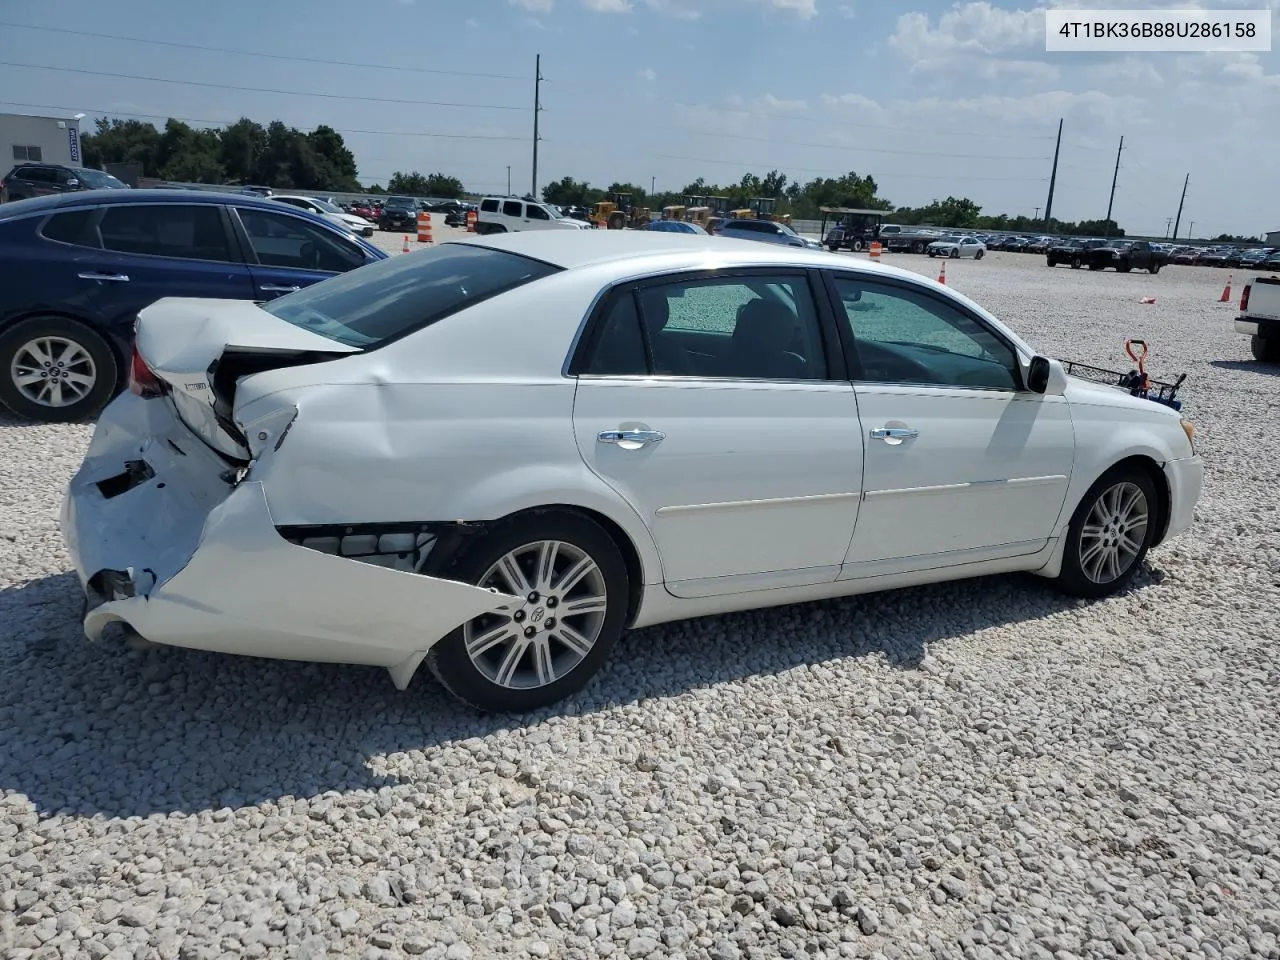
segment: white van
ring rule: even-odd
[[[536,230],[571,229],[591,229],[591,224],[565,217],[552,205],[509,198],[487,197],[480,202],[475,233],[482,234]]]

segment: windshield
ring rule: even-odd
[[[261,308],[277,318],[352,347],[371,347],[393,340],[491,297],[559,271],[557,267],[511,253],[459,243],[444,243],[410,256],[395,257],[342,274],[264,304]]]
[[[336,214],[340,214],[344,212],[337,206],[331,202],[323,199],[316,198],[312,198],[312,202],[316,204],[319,208],[327,213]]]
[[[76,171],[78,179],[90,187],[98,189],[127,188],[126,184],[113,176],[101,171],[85,168],[81,168]]]
[[[792,236],[798,237],[799,236],[792,228],[785,224],[775,222],[775,225],[781,233]]]
[[[412,209],[416,207],[416,201],[411,198],[405,197],[392,197],[386,200],[384,208],[403,208]]]

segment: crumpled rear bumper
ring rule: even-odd
[[[266,490],[259,482],[221,479],[229,468],[174,417],[166,400],[145,400],[124,394],[105,410],[85,461],[69,486],[62,510],[62,532],[88,599],[83,629],[90,639],[98,639],[109,622],[124,622],[149,641],[209,651],[298,660],[356,663],[387,667],[402,688],[432,645],[468,619],[503,607],[517,598],[459,582],[403,572],[294,545],[280,536],[272,521]],[[133,479],[119,479],[127,461],[147,465],[133,468]]]

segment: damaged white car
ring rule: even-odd
[[[778,246],[659,233],[566,231],[468,238],[371,265],[268,303],[167,298],[141,312],[129,389],[106,409],[65,501],[61,527],[86,595],[85,628],[91,639],[119,621],[153,642],[246,655],[384,666],[403,690],[423,661],[455,696],[484,709],[521,711],[555,702],[588,682],[626,627],[1010,570],[1036,571],[1077,596],[1104,596],[1127,584],[1150,547],[1188,528],[1203,478],[1190,427],[1172,408],[1068,376],[969,299],[907,271]]]

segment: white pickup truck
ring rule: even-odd
[[[1280,276],[1256,277],[1245,286],[1240,300],[1239,313],[1234,323],[1235,332],[1250,336],[1252,355],[1259,361],[1280,363]]]

